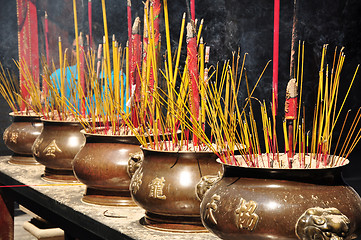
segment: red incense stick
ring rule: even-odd
[[[132,87],[135,83],[135,90],[134,95],[135,99],[134,104],[132,107],[132,119],[134,127],[138,127],[139,122],[138,119],[137,112],[138,105],[140,98],[140,89],[141,85],[140,78],[140,74],[138,70],[141,66],[142,55],[141,54],[141,46],[140,25],[140,19],[138,16],[135,20],[132,30],[132,51],[130,69],[130,84]]]
[[[190,0],[191,4],[191,18],[193,21],[194,23],[195,19],[195,0]]]
[[[154,27],[154,43],[157,44],[158,44],[159,40],[160,33],[159,33],[160,13],[161,9],[161,5],[160,0],[152,0],[153,8],[153,15],[154,23],[153,21]]]
[[[89,32],[89,48],[93,47],[92,46],[92,38],[93,40],[92,35],[92,1],[90,0],[88,0],[88,16]]]
[[[190,101],[192,114],[195,119],[194,120],[194,121],[198,121],[199,117],[199,106],[200,100],[198,84],[199,75],[198,71],[198,67],[197,63],[198,59],[197,42],[195,33],[193,27],[192,23],[188,23],[187,26],[187,53],[188,69],[190,77],[191,88]],[[198,144],[197,138],[195,134],[193,134],[193,142],[196,147]],[[196,126],[193,127],[196,128]]]
[[[80,34],[79,41],[80,59],[80,72],[78,75],[78,81],[80,81],[81,88],[83,92],[84,96],[80,96],[81,100],[81,112],[83,117],[85,117],[85,97],[86,93],[85,84],[85,63],[84,54],[84,50],[83,37],[81,32]]]
[[[159,27],[159,23],[160,21],[159,16],[161,8],[160,0],[152,0],[151,3],[151,13],[153,13],[154,14],[149,17],[153,17],[153,28],[155,29],[150,28],[153,33],[151,31],[149,34],[150,37],[154,36],[153,42],[156,48],[155,51],[155,58],[156,62],[158,60],[159,50],[158,48],[160,36]],[[152,61],[150,67],[149,91],[153,91],[155,81],[153,71],[154,65]],[[149,22],[150,26],[152,26],[152,22],[150,19]],[[152,100],[152,95],[151,98]]]
[[[278,76],[279,56],[279,26],[280,6],[280,0],[274,0],[274,31],[273,52],[273,74],[272,95],[272,102],[273,112],[275,116],[277,115],[278,97]]]
[[[131,65],[132,49],[132,25],[131,8],[131,0],[127,0],[127,11],[128,29],[128,42],[129,56],[129,60],[130,62],[129,65],[131,69]],[[132,84],[131,79],[127,79],[125,80],[129,82],[129,89],[127,89],[130,94],[131,94]],[[130,75],[129,77],[131,78]]]
[[[132,42],[131,44],[132,32],[132,25],[131,8],[131,0],[127,0],[127,12],[128,28],[128,42],[129,40],[128,46],[130,50],[131,48],[131,46]]]
[[[48,16],[46,10],[45,13],[44,26],[45,30],[44,32],[45,36],[45,40],[46,54],[47,65],[49,66],[49,55],[48,40]]]
[[[44,30],[45,38],[45,45],[47,66],[50,66],[49,55],[48,38],[48,15],[46,11],[45,12],[44,24],[45,32]],[[43,82],[42,87],[42,91],[45,98],[47,95],[47,91],[48,91],[47,87],[47,83],[45,82]]]

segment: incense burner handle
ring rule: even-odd
[[[132,178],[137,169],[142,165],[144,157],[143,153],[140,150],[139,152],[132,154],[131,153],[128,161],[127,172],[130,178]]]
[[[196,196],[201,202],[206,192],[215,184],[222,178],[222,174],[219,172],[218,171],[218,175],[207,175],[202,177],[196,186]]]

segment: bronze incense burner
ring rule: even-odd
[[[337,239],[356,239],[361,233],[361,198],[352,188],[345,183],[342,177],[342,170],[344,166],[318,169],[283,169],[261,168],[242,167],[223,164],[224,172],[223,177],[206,192],[201,205],[201,215],[203,224],[212,232],[223,239],[254,239],[258,240],[269,239],[322,239],[326,240]]]
[[[86,191],[81,201],[94,204],[117,206],[136,206],[131,197],[129,189],[130,177],[127,172],[128,168],[128,161],[131,156],[132,155],[140,151],[139,143],[135,136],[125,136],[107,135],[86,133],[82,131],[86,137],[86,141],[85,145],[80,152],[76,155],[72,164],[74,173],[78,180],[86,185]]]
[[[14,152],[10,158],[9,163],[13,164],[28,165],[33,165],[40,164],[32,157],[32,146],[35,140],[40,134],[42,130],[43,126],[39,116],[27,115],[14,114],[13,112],[8,115],[12,116],[13,120],[12,124],[7,128],[5,130],[3,134],[3,139],[5,144],[10,150]]]
[[[132,178],[130,186],[132,197],[137,204],[146,210],[145,217],[142,222],[147,227],[154,229],[169,231],[194,232],[205,231],[200,218],[200,201],[197,197],[196,190],[196,186],[203,175],[216,174],[221,170],[221,165],[216,162],[216,156],[213,152],[171,151],[159,151],[142,148],[144,155],[143,163]]]
[[[60,182],[72,182],[77,181],[73,173],[72,166],[72,162],[75,156],[85,144],[85,138],[80,131],[83,127],[79,122],[71,121],[62,121],[46,120],[42,119],[44,125],[43,130],[34,143],[32,149],[33,155],[37,161],[45,166],[45,171],[42,177],[44,180]]]

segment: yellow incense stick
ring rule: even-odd
[[[78,27],[77,20],[77,13],[76,0],[73,0],[73,4],[74,18],[75,36],[76,44],[76,52],[77,70],[77,75],[79,80],[80,78],[80,60],[79,43]]]

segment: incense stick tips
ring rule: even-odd
[[[295,78],[294,78],[290,80],[287,85],[286,92],[286,98],[294,98],[298,96],[298,94],[296,80]]]
[[[210,50],[210,46],[206,46],[205,51],[205,63],[208,63],[209,61]]]
[[[140,22],[141,22],[139,17],[137,17],[134,22],[132,29],[132,34],[140,34]]]
[[[193,23],[189,22],[187,24],[186,30],[187,28],[187,38],[192,38],[194,37],[194,33],[192,24]]]

